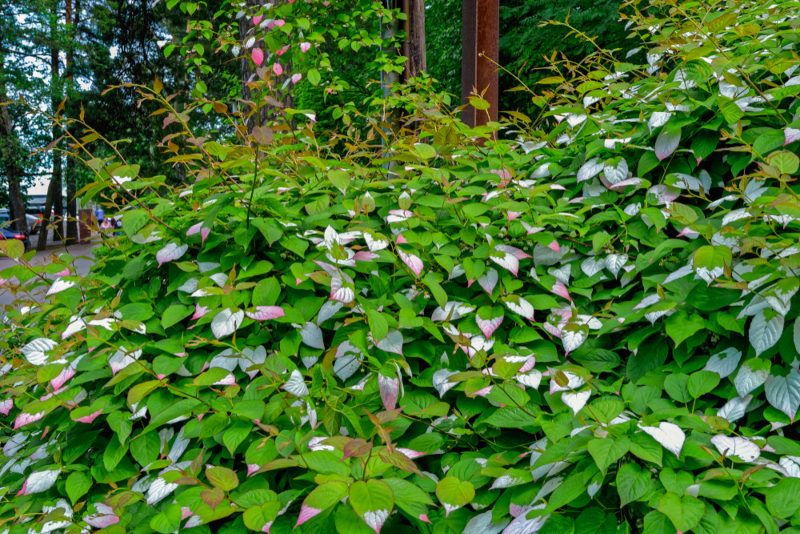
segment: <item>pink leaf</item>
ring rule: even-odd
[[[572,300],[569,294],[568,289],[564,283],[560,281],[556,281],[551,289],[553,293],[566,299],[571,302]]]
[[[311,47],[311,43],[307,42],[304,42],[300,43],[300,49],[302,53],[306,53]]]
[[[287,45],[277,50],[276,53],[277,56],[282,56],[289,49],[289,45]]]
[[[196,304],[195,311],[191,318],[191,320],[196,320],[201,318],[207,314],[209,308]]]
[[[295,526],[296,528],[311,519],[322,512],[322,510],[308,506],[303,504],[300,511],[297,522]]]
[[[276,76],[280,76],[283,72],[283,68],[281,64],[279,62],[275,62],[272,67],[273,72]]]
[[[378,378],[379,390],[383,405],[386,410],[391,410],[395,409],[399,392],[400,381],[396,378],[387,377],[379,373]]]
[[[251,476],[255,473],[260,469],[260,465],[256,464],[247,464],[247,477]]]
[[[102,414],[102,410],[98,410],[98,411],[92,413],[92,414],[78,418],[75,420],[78,422],[89,424],[91,424],[98,416]]]
[[[498,274],[496,270],[490,269],[480,278],[478,280],[479,285],[483,288],[485,292],[491,296],[494,288],[495,288],[498,281]]]
[[[411,449],[405,448],[396,448],[396,450],[404,455],[410,459],[415,459],[423,456],[427,453]]]
[[[210,233],[210,228],[203,227],[201,230],[201,242],[204,243]]]
[[[58,390],[70,379],[74,376],[76,372],[75,369],[70,366],[66,366],[57,376],[50,380],[50,385],[54,390]]]
[[[358,251],[353,257],[354,260],[359,261],[371,261],[379,257],[376,253],[368,251]]]
[[[193,225],[187,230],[186,235],[188,237],[195,235],[199,233],[202,227],[203,224],[204,223],[200,222]]]
[[[504,317],[502,315],[498,317],[494,317],[489,319],[484,319],[477,315],[476,316],[476,321],[481,331],[487,339],[491,337],[494,332],[500,325],[503,321]]]
[[[561,248],[558,242],[554,240],[548,245],[548,249],[549,248],[555,252],[559,253],[561,252]]]
[[[406,244],[407,242],[406,238],[404,237],[402,233],[399,233],[396,237],[396,243],[399,244]]]
[[[513,255],[516,259],[521,260],[526,259],[532,257],[520,249],[512,246],[504,245],[496,245],[496,250],[509,254]]]
[[[254,48],[251,52],[251,57],[254,63],[258,66],[262,66],[264,59],[264,52],[259,48]]]
[[[275,319],[285,315],[283,308],[279,306],[257,306],[255,312],[246,312],[246,315],[250,318],[257,321],[263,321]]]
[[[263,18],[263,16],[259,15],[252,17],[252,23],[257,26],[261,21]]]
[[[508,211],[507,213],[507,217],[508,221],[512,221],[517,219],[521,216],[521,212],[513,211]]]
[[[13,430],[16,430],[22,427],[37,421],[43,418],[46,412],[42,411],[35,414],[21,413],[16,418],[13,426]]]
[[[291,78],[291,82],[294,84],[297,84],[302,78],[302,74],[298,73],[294,73]]]
[[[0,403],[0,414],[7,416],[12,408],[13,408],[13,399],[9,398],[1,402]]]
[[[423,261],[418,257],[412,254],[403,252],[402,250],[398,250],[398,254],[401,259],[414,273],[418,278],[423,270],[424,265]]]

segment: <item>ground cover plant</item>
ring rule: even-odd
[[[189,178],[175,186],[119,160],[88,160],[99,180],[83,192],[122,205],[122,235],[108,235],[89,277],[76,276],[67,255],[45,268],[32,267],[10,241],[0,245],[19,264],[0,273],[4,284],[22,292],[41,287],[45,300],[9,314],[1,337],[3,431],[0,516],[8,532],[103,529],[107,532],[370,532],[796,532],[800,527],[800,452],[795,421],[800,403],[798,295],[798,99],[797,15],[794,1],[654,2],[623,5],[629,29],[645,43],[646,64],[632,64],[601,51],[578,64],[564,63],[534,91],[541,113],[532,119],[513,113],[501,124],[470,130],[420,84],[363,107],[350,106],[339,131],[316,133],[313,117],[264,97],[269,123],[240,128],[236,138],[203,137],[191,131],[191,109],[174,109],[162,87],[139,87],[141,98],[172,127],[164,144]],[[267,92],[293,73],[270,67],[257,73]],[[282,28],[293,26],[294,3],[281,5]],[[222,103],[195,102],[235,122]],[[264,52],[242,51],[258,64]],[[277,19],[259,11],[257,24]]]

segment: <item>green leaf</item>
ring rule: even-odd
[[[578,472],[571,475],[561,484],[557,488],[550,497],[547,507],[547,511],[555,511],[570,503],[586,492],[587,475],[583,472]]]
[[[139,435],[130,441],[130,451],[132,456],[142,467],[146,467],[153,462],[158,459],[161,447],[161,442],[157,433],[153,432],[150,432]]]
[[[388,334],[388,323],[383,314],[373,309],[367,309],[367,318],[371,333],[376,343],[381,340]]]
[[[687,388],[691,397],[696,399],[714,390],[720,384],[720,374],[710,371],[698,371],[689,376]]]
[[[320,83],[321,79],[320,73],[317,69],[311,68],[306,74],[307,79],[312,85],[316,86]]]
[[[153,530],[162,534],[170,534],[179,530],[181,521],[181,506],[174,504],[168,505],[151,518],[149,525]]]
[[[162,328],[168,328],[178,323],[195,312],[193,307],[179,304],[173,304],[166,309],[162,315],[161,322]]]
[[[372,479],[367,481],[357,481],[350,486],[349,497],[350,504],[357,515],[363,519],[366,524],[378,533],[394,507],[394,496],[391,487],[382,480]]]
[[[4,239],[0,241],[0,253],[12,259],[17,260],[23,256],[24,252],[24,244],[20,240],[14,239]]]
[[[475,488],[471,482],[460,480],[452,476],[447,476],[440,480],[436,487],[436,494],[439,501],[452,509],[462,507],[470,503],[475,497]]]
[[[795,154],[785,150],[771,153],[766,159],[768,164],[778,169],[782,174],[795,174],[800,167],[800,158]]]
[[[616,485],[622,506],[638,500],[647,494],[651,486],[651,479],[650,475],[647,471],[640,468],[638,464],[634,463],[625,463],[619,470],[616,476]]]
[[[593,439],[587,443],[588,450],[601,472],[605,473],[609,466],[617,461],[625,455],[629,450],[629,441],[625,438],[615,439],[608,437],[600,439]]]
[[[93,485],[91,476],[85,472],[73,472],[67,478],[65,487],[67,495],[72,503],[74,506],[80,498],[86,494]]]
[[[690,314],[682,310],[669,316],[665,322],[667,333],[677,346],[696,333],[705,329],[706,323],[700,315]]]
[[[333,169],[328,172],[328,177],[332,184],[344,194],[350,184],[351,180],[350,174],[343,170],[337,169]]]
[[[239,484],[239,480],[237,474],[232,470],[224,467],[212,466],[208,466],[205,471],[206,477],[213,486],[228,492],[236,488]]]
[[[664,384],[664,389],[671,398],[679,402],[688,403],[692,397],[688,389],[689,378],[686,374],[680,373],[673,373],[666,377]]]
[[[676,529],[680,531],[687,531],[693,528],[699,523],[705,512],[705,507],[702,501],[690,496],[679,496],[673,493],[667,492],[658,501],[657,509],[662,513],[668,517]]]
[[[271,524],[278,515],[282,507],[281,502],[276,499],[259,505],[253,506],[245,510],[243,514],[243,520],[247,528],[253,531],[260,532],[264,531],[264,527]]]
[[[418,486],[406,480],[397,478],[388,478],[383,480],[392,490],[397,507],[408,515],[411,519],[419,519],[420,515],[427,514],[427,507],[433,504],[431,497]]]
[[[800,508],[800,479],[796,478],[783,478],[774,486],[765,490],[767,510],[776,517],[783,519],[793,516]]]
[[[252,425],[243,421],[234,421],[234,423],[223,433],[222,438],[223,443],[232,456],[238,447],[248,436],[252,428]]]
[[[424,160],[428,160],[433,159],[436,155],[436,151],[434,147],[428,144],[424,143],[414,143],[414,151],[417,156]]]
[[[114,435],[110,440],[103,454],[103,465],[108,472],[113,471],[119,463],[125,456],[128,450],[128,446],[120,443],[116,435]]]

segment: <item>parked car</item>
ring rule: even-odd
[[[20,240],[23,244],[26,251],[30,250],[31,246],[31,242],[26,234],[20,233],[17,232],[4,227],[0,227],[0,240],[13,239]]]
[[[37,216],[27,213],[25,215],[28,228],[30,234],[37,234],[40,228],[41,228],[42,218],[41,214]],[[0,226],[6,227],[10,227],[11,217],[8,209],[0,209]]]

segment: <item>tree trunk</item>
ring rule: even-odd
[[[74,11],[73,7],[73,0],[66,0],[65,20],[70,44],[66,53],[66,77],[68,101],[68,108],[69,118],[77,117],[79,106],[79,99],[74,86],[74,54],[77,41],[77,29],[80,19],[80,0],[74,0]],[[77,203],[77,185],[76,166],[74,158],[68,158],[66,164],[67,228],[66,226],[67,243],[71,244],[77,242],[78,238]]]
[[[52,172],[46,198],[41,226],[37,244],[37,250],[41,251],[46,248],[53,207],[56,189],[60,190],[62,181],[62,157],[56,143],[60,135],[60,128],[54,123],[51,130],[53,148],[51,152],[52,162]],[[50,84],[52,113],[55,114],[61,101],[60,63],[59,58],[60,51],[57,45],[58,16],[55,4],[50,17],[51,63],[51,77]]]
[[[7,180],[11,214],[14,219],[13,226],[16,231],[27,234],[27,224],[25,216],[25,210],[21,187],[21,181],[23,174],[23,169],[20,163],[22,152],[19,140],[14,129],[13,123],[7,106],[0,106],[0,154]],[[0,58],[0,102],[8,100],[3,74],[2,58]]]
[[[425,30],[425,5],[424,0],[403,0],[403,11],[406,15],[405,28],[406,37],[403,47],[403,54],[407,59],[404,74],[404,79],[407,80],[418,75],[427,70],[426,59]]]

